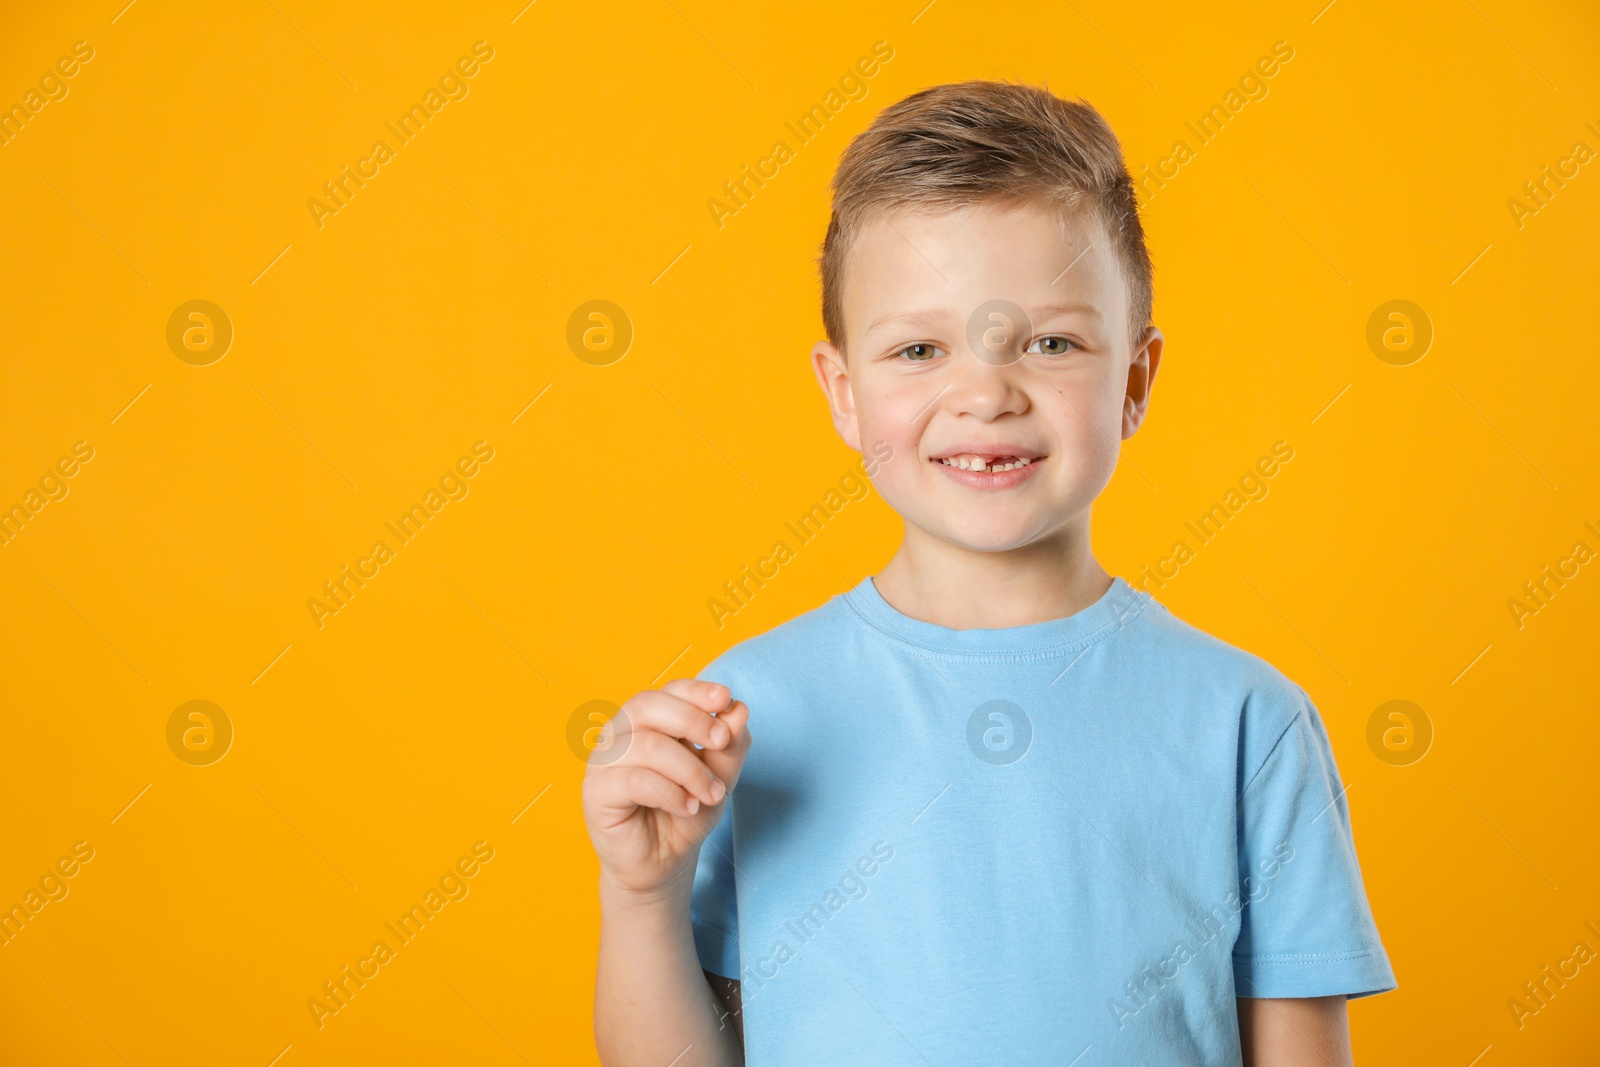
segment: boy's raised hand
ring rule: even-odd
[[[674,888],[687,895],[694,873],[688,860],[717,823],[736,784],[750,746],[749,709],[741,700],[731,702],[727,686],[693,679],[677,679],[656,690],[644,690],[628,700],[604,728],[590,757],[583,785],[583,804],[587,828],[606,877],[619,889],[647,895]]]

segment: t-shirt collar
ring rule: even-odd
[[[1021,626],[998,628],[955,629],[906,616],[883,600],[870,575],[843,596],[847,604],[868,625],[890,637],[927,650],[953,654],[989,655],[998,654],[1055,654],[1079,650],[1129,624],[1154,601],[1148,593],[1137,591],[1120,576],[1113,576],[1111,585],[1099,599],[1070,616]]]

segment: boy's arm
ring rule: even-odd
[[[727,686],[678,678],[657,691],[636,693],[598,732],[584,778],[583,799],[585,822],[600,861],[601,924],[594,1011],[596,1047],[604,1067],[741,1067],[742,1045],[725,1021],[723,1006],[701,968],[690,917],[700,847],[726,814],[751,743],[748,705],[733,700]]]
[[[691,886],[673,887],[659,896],[643,897],[610,885],[602,875],[600,891],[602,918],[595,1001],[596,1048],[605,1067],[740,1067],[744,1064],[740,1033],[726,1024],[727,1010],[702,969],[693,940],[689,911]]]
[[[1352,1067],[1353,1061],[1349,1035],[1345,995],[1307,998],[1236,998],[1244,1067]]]

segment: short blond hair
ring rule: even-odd
[[[1103,117],[1087,101],[1067,101],[1040,87],[996,81],[974,80],[926,88],[884,109],[845,149],[832,181],[833,210],[819,262],[824,326],[829,342],[844,350],[843,287],[846,259],[859,234],[873,213],[897,209],[948,210],[983,202],[1011,203],[1040,202],[1067,212],[1084,211],[1100,221],[1110,239],[1129,291],[1129,344],[1136,347],[1151,317],[1153,297],[1152,266],[1139,217],[1135,186],[1125,164],[1119,142]]]

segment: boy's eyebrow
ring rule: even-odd
[[[1083,314],[1098,320],[1103,320],[1104,316],[1098,307],[1087,303],[1058,303],[1043,305],[1034,310],[1033,314],[1037,317],[1045,317],[1049,315]]]
[[[892,325],[907,325],[930,326],[938,325],[946,318],[947,312],[942,309],[929,309],[882,317],[867,327],[866,333],[870,333],[881,328]]]
[[[940,325],[950,314],[944,309],[928,309],[887,316],[876,321],[867,328],[866,334],[890,325],[912,325],[928,327]],[[1095,306],[1085,303],[1053,303],[1035,307],[1030,314],[1037,318],[1043,318],[1055,315],[1083,314],[1102,322],[1104,318],[1102,312]]]

